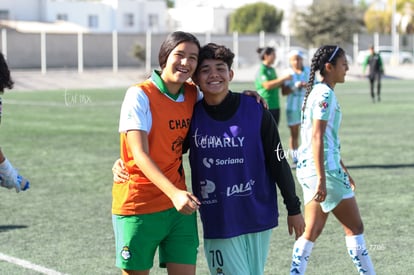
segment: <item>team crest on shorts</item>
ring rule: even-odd
[[[215,274],[220,275],[225,275],[225,274],[221,268],[217,268],[216,272],[217,270],[217,273]]]
[[[128,246],[124,246],[122,249],[121,253],[121,257],[125,260],[126,260],[130,259],[131,255],[130,251]]]

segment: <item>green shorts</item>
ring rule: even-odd
[[[260,275],[264,274],[264,270],[268,253],[272,230],[270,229],[260,232],[246,234],[231,238],[223,239],[204,239],[204,246],[205,254],[209,269],[211,274],[249,274]]]
[[[341,200],[353,197],[354,193],[352,189],[350,184],[348,175],[341,169],[326,171],[326,183],[327,195],[324,202],[320,203],[322,210],[326,213],[331,211],[338,205]],[[315,198],[316,191],[318,180],[316,175],[303,178],[297,178],[302,187],[303,191],[304,201],[305,205]]]
[[[166,267],[166,263],[174,263],[195,265],[199,243],[197,227],[196,213],[189,215],[183,215],[177,212],[175,207],[164,211],[148,214],[128,216],[113,215],[113,225],[115,237],[116,259],[116,266],[122,269],[131,270],[150,270],[153,266],[153,261],[157,248],[159,249],[159,259],[160,267]]]

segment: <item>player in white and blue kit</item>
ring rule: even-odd
[[[306,226],[304,234],[295,242],[292,257],[291,274],[304,274],[314,243],[321,233],[328,218],[329,212],[332,212],[344,228],[347,249],[357,269],[359,274],[375,274],[374,268],[367,250],[363,234],[363,224],[353,192],[355,184],[341,159],[340,150],[340,142],[338,134],[342,117],[341,110],[334,92],[335,84],[344,82],[346,71],[349,69],[344,50],[337,46],[323,46],[317,50],[312,60],[311,69],[307,92],[305,96],[302,111],[301,137],[302,141],[299,151],[299,159],[297,165],[297,178],[303,189],[305,208],[305,220]],[[314,86],[314,77],[318,70],[322,78],[322,82]]]
[[[301,110],[303,101],[306,91],[306,87],[309,77],[310,71],[309,67],[303,65],[303,52],[296,50],[292,50],[289,54],[289,59],[290,67],[286,74],[290,75],[290,79],[284,83],[285,87],[289,87],[283,91],[284,96],[287,92],[286,107],[287,124],[290,130],[289,148],[294,165],[297,163],[297,150],[299,146],[299,135],[301,119]]]

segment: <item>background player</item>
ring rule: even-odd
[[[275,48],[271,47],[266,47],[262,48],[258,48],[257,52],[261,61],[261,63],[255,79],[255,86],[257,91],[266,101],[269,107],[269,110],[273,116],[278,126],[280,118],[280,101],[279,97],[280,87],[282,87],[282,93],[283,91],[283,85],[285,81],[290,79],[290,75],[288,74],[282,77],[278,77],[275,69],[273,65],[276,59]]]
[[[297,162],[297,150],[299,146],[299,134],[301,119],[301,110],[303,101],[306,91],[306,86],[309,79],[310,70],[308,66],[303,66],[303,52],[296,50],[292,50],[289,54],[289,61],[290,67],[287,74],[291,75],[291,79],[285,82],[287,89],[286,111],[287,123],[290,130],[290,134],[289,145],[292,159],[295,166]]]
[[[28,189],[30,185],[29,181],[18,174],[18,171],[14,168],[10,162],[5,156],[0,148],[0,186],[10,189],[15,188],[16,192],[24,191]],[[9,69],[5,59],[2,53],[0,53],[0,95],[3,94],[5,88],[12,89],[14,83],[11,78]],[[0,97],[0,121],[1,123],[2,107],[2,101]]]
[[[376,83],[377,95],[377,99],[378,103],[380,101],[381,85],[381,78],[384,73],[384,69],[382,59],[379,53],[375,53],[374,46],[370,46],[369,51],[370,49],[370,54],[367,56],[362,65],[363,65],[363,74],[365,74],[366,69],[367,65],[369,70],[368,75],[368,77],[370,85],[370,91],[372,100],[375,104],[375,92],[374,94],[375,86],[375,81]]]

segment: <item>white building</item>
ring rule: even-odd
[[[202,32],[209,32],[213,33],[224,34],[228,32],[229,17],[234,10],[244,5],[260,2],[254,0],[237,0],[233,1],[223,0],[212,0],[208,1],[200,0],[175,0],[175,9],[169,9],[170,22],[169,25],[169,31],[180,29],[186,31],[199,33]],[[304,10],[318,0],[259,0],[262,2],[275,6],[276,9],[284,11],[284,17],[281,26],[281,34],[287,35],[291,35],[291,23],[295,12]],[[353,0],[343,0],[342,3],[346,3],[353,4]]]
[[[176,8],[172,8],[168,10],[169,16],[169,31],[181,30],[193,33],[207,33],[226,34],[228,30],[228,24],[229,16],[235,9],[209,7],[205,6],[195,7],[190,7],[186,7]]]
[[[230,15],[238,8],[244,5],[259,2],[252,0],[239,0],[235,1],[215,0],[206,1],[198,0],[175,0],[175,8],[169,10],[170,19],[170,23],[169,27],[170,31],[178,28],[185,31],[194,32],[205,32],[220,33],[222,34],[227,33]],[[288,1],[284,0],[262,0],[260,1],[275,6],[275,8],[284,12],[284,19],[282,23],[281,30],[281,34],[289,34],[290,24],[289,22],[292,14],[296,11],[305,8],[313,3],[313,0],[292,0]]]
[[[253,0],[238,0],[234,1],[222,0],[175,0],[175,8],[168,9],[165,0],[0,0],[0,20],[8,20],[9,22],[1,22],[0,26],[5,25],[23,32],[38,31],[39,28],[50,31],[63,29],[67,32],[72,30],[76,32],[80,30],[88,32],[109,32],[116,31],[126,33],[142,33],[150,30],[154,33],[160,33],[181,30],[196,33],[207,33],[224,34],[228,32],[229,19],[232,12],[240,6],[257,2]],[[281,34],[290,35],[292,17],[296,11],[304,9],[318,0],[260,0],[274,6],[279,10],[284,11],[284,18],[281,28]],[[43,22],[43,24],[19,24],[20,21]],[[343,0],[352,4],[353,0]],[[54,23],[60,22],[59,27]],[[64,24],[68,21],[72,24]]]
[[[155,33],[166,32],[167,12],[166,0],[98,0],[94,1],[76,0],[0,0],[0,19],[5,24],[4,20],[9,20],[12,22],[27,21],[49,23],[49,25],[58,22],[69,22],[91,32],[110,32],[115,31],[127,33],[146,32],[148,29]],[[19,31],[25,31],[23,28]]]

